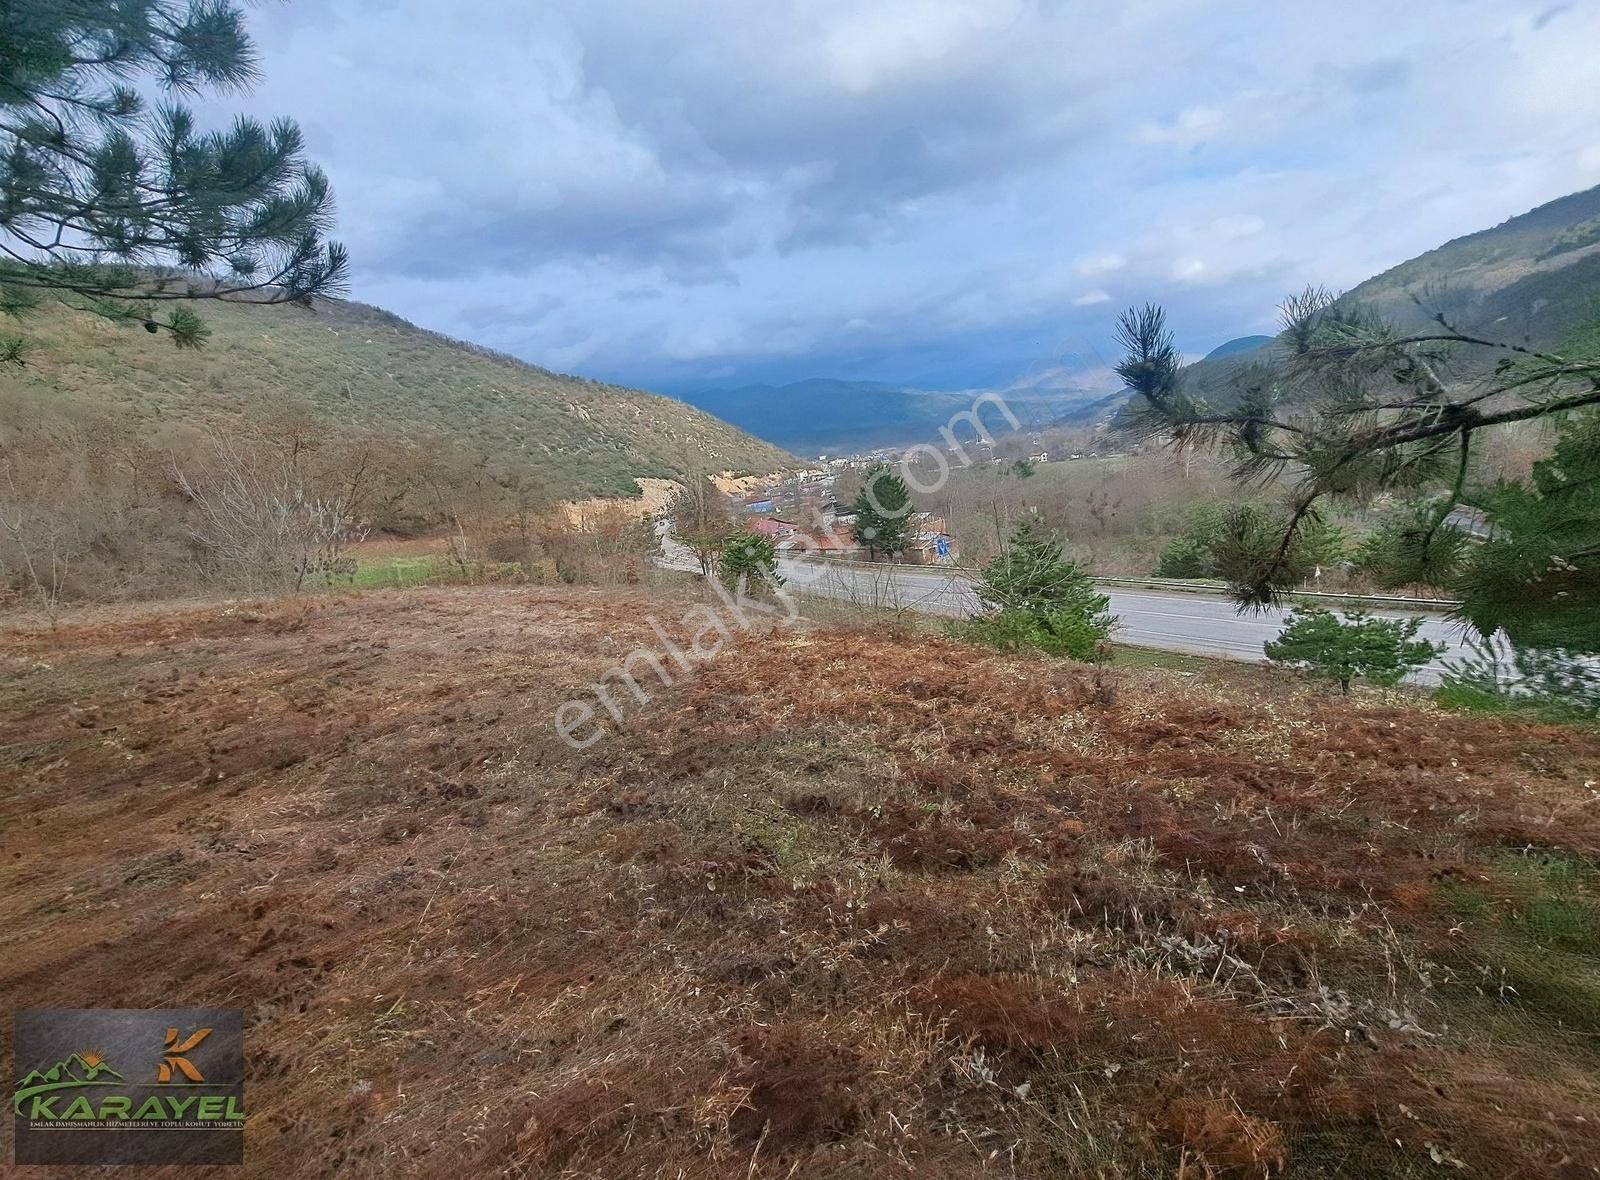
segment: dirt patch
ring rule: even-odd
[[[746,1143],[765,1143],[776,1152],[840,1138],[856,1128],[864,1117],[859,1100],[861,1060],[852,1049],[819,1039],[815,1029],[798,1023],[751,1029],[738,1038],[738,1048],[747,1061],[735,1078],[749,1089],[748,1099],[732,1118],[729,1127],[736,1140]]]

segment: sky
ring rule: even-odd
[[[822,376],[961,390],[1045,379],[1110,389],[1115,313],[1146,300],[1166,305],[1181,348],[1197,356],[1233,336],[1272,331],[1279,300],[1310,282],[1340,290],[1425,250],[1600,181],[1600,1],[1352,0],[1317,5],[1213,0],[365,0],[292,0],[248,9],[265,76],[250,96],[208,98],[205,112],[293,116],[338,195],[338,232],[353,254],[352,297],[550,368],[667,392]]]

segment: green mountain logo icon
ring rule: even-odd
[[[86,1086],[110,1086],[127,1081],[125,1077],[109,1065],[99,1053],[87,1050],[75,1053],[45,1070],[32,1070],[18,1082],[15,1088],[13,1107],[15,1112],[21,1113],[25,1099],[37,1094]]]
[[[59,1062],[44,1071],[32,1071],[17,1084],[17,1090],[36,1083],[80,1082],[85,1084],[99,1081],[103,1077],[108,1077],[121,1081],[127,1080],[95,1053],[73,1053],[66,1061]]]

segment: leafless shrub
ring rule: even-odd
[[[157,592],[186,584],[193,572],[188,546],[176,528],[169,483],[156,450],[106,420],[13,396],[0,405],[0,595],[11,594],[52,616],[63,603],[88,597],[115,598]]]
[[[368,461],[358,452],[317,481],[311,462],[311,445],[299,430],[276,436],[255,430],[235,434],[209,433],[197,456],[173,462],[173,480],[197,511],[189,530],[225,579],[254,589],[297,590],[316,580],[327,581],[348,569],[343,550],[365,536],[367,525],[356,515]]]
[[[54,625],[73,555],[79,546],[78,531],[71,517],[63,513],[49,486],[53,481],[44,472],[36,472],[32,478],[20,472],[15,456],[7,455],[0,463],[0,557],[0,574],[8,575],[7,581],[19,580],[36,606]]]
[[[659,540],[649,520],[642,514],[618,503],[582,513],[576,520],[563,514],[552,514],[537,523],[537,533],[544,548],[555,562],[563,581],[601,584],[631,584],[643,581],[652,568],[651,559],[659,547]]]

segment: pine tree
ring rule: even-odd
[[[987,612],[949,628],[956,637],[1010,651],[1031,648],[1086,661],[1103,658],[1116,621],[1109,611],[1109,599],[1097,591],[1091,578],[1064,555],[1061,545],[1032,516],[1021,522],[1013,532],[1004,551],[985,565],[975,591]]]
[[[1090,576],[1065,556],[1060,542],[1049,533],[1036,517],[1029,516],[1015,527],[1003,552],[985,564],[975,591],[983,605],[994,610],[1018,609],[1036,612],[1069,608],[1092,617],[1107,611],[1109,599],[1097,591]]]
[[[1210,547],[1191,537],[1177,537],[1167,544],[1160,554],[1154,573],[1156,577],[1175,579],[1198,579],[1212,576],[1214,571]]]
[[[755,596],[766,590],[775,590],[784,584],[784,579],[778,574],[775,545],[771,539],[761,534],[748,531],[738,531],[729,538],[723,548],[718,572],[723,583],[730,588]]]
[[[1600,409],[1569,416],[1560,426],[1551,456],[1535,464],[1527,485],[1503,482],[1467,495],[1468,503],[1484,512],[1491,529],[1490,537],[1467,554],[1449,585],[1462,598],[1462,612],[1483,636],[1503,630],[1517,647],[1600,655]]]
[[[1166,439],[1178,447],[1217,445],[1234,454],[1239,481],[1267,484],[1288,477],[1292,500],[1280,526],[1235,536],[1225,575],[1240,603],[1259,606],[1275,602],[1303,577],[1305,554],[1296,539],[1329,500],[1369,501],[1382,492],[1418,498],[1419,510],[1408,527],[1393,531],[1384,549],[1368,548],[1411,581],[1447,576],[1461,554],[1462,534],[1451,525],[1452,513],[1468,498],[1473,443],[1486,431],[1529,420],[1553,419],[1600,404],[1600,341],[1580,336],[1561,354],[1464,332],[1440,314],[1426,331],[1403,333],[1362,308],[1313,288],[1283,304],[1283,329],[1266,363],[1242,368],[1229,391],[1212,401],[1187,385],[1180,356],[1159,306],[1128,310],[1119,319],[1119,338],[1128,353],[1117,369],[1132,396],[1118,425],[1137,436]],[[1490,361],[1488,376],[1468,382],[1447,382],[1451,352]],[[1572,553],[1551,555],[1572,562]]]
[[[1267,659],[1306,670],[1312,675],[1337,683],[1346,695],[1356,677],[1384,686],[1396,685],[1410,671],[1443,654],[1443,646],[1415,639],[1422,624],[1422,618],[1400,619],[1374,618],[1361,611],[1349,611],[1341,618],[1325,610],[1303,608],[1295,612],[1276,640],[1264,644]]]
[[[864,483],[853,504],[856,520],[854,531],[857,542],[867,548],[870,558],[875,560],[879,554],[892,557],[904,552],[907,546],[912,509],[909,490],[903,479],[884,464],[874,464],[865,474]]]
[[[167,335],[178,346],[198,347],[208,332],[190,303],[203,298],[308,304],[313,297],[342,290],[348,261],[342,246],[323,240],[332,216],[332,194],[324,174],[306,160],[299,127],[283,118],[266,125],[242,116],[224,130],[204,131],[177,98],[207,89],[242,90],[257,78],[257,60],[240,9],[230,0],[12,0],[0,5],[0,309],[18,318],[48,299]],[[27,343],[20,335],[0,340],[0,360],[22,363]],[[166,95],[152,110],[136,84],[146,79]]]
[[[1301,561],[1314,569],[1338,566],[1346,560],[1349,543],[1349,539],[1344,529],[1317,514],[1306,517],[1297,532],[1295,546]]]

